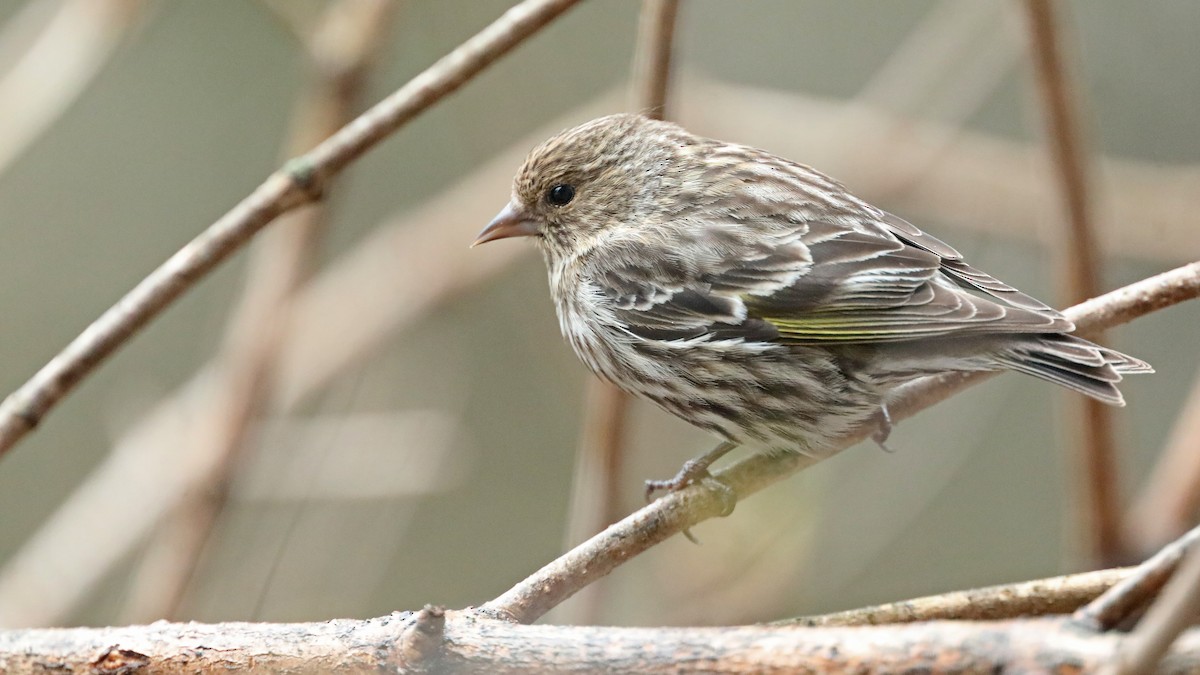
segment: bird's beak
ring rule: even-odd
[[[532,236],[537,234],[537,222],[525,212],[513,200],[508,203],[478,235],[471,247],[498,239],[526,236]]]

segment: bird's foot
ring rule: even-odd
[[[674,477],[668,480],[646,480],[646,498],[648,503],[653,500],[655,491],[663,490],[675,492],[694,485],[700,486],[716,498],[721,505],[720,517],[725,517],[731,514],[736,506],[737,498],[733,488],[711,475],[706,464],[696,460],[689,460]],[[690,529],[684,528],[681,533],[694,544],[700,544],[699,540],[691,533]]]
[[[656,491],[676,492],[697,483],[714,479],[708,469],[710,462],[705,462],[703,457],[686,461],[675,476],[666,480],[645,480],[645,498],[648,503],[654,500]]]
[[[722,507],[720,516],[725,517],[732,513],[736,505],[736,495],[732,487],[711,475],[706,465],[702,465],[696,460],[689,460],[672,479],[664,480],[647,480],[645,496],[648,503],[653,501],[655,493],[660,490],[675,492],[693,485],[699,485],[713,494],[720,500]]]
[[[735,442],[725,441],[704,455],[687,461],[672,479],[664,480],[646,480],[645,497],[647,502],[653,501],[654,493],[660,490],[665,490],[669,492],[676,492],[694,484],[707,481],[719,483],[711,474],[708,469],[716,461],[738,446]],[[731,494],[732,490],[725,486]]]
[[[737,497],[732,487],[712,476],[708,468],[714,461],[737,446],[733,443],[723,443],[717,448],[703,456],[685,462],[675,476],[667,480],[646,480],[645,485],[645,498],[648,503],[652,501],[658,491],[676,492],[694,485],[701,486],[717,499],[721,506],[720,516],[725,517],[732,513],[736,505]],[[686,528],[682,533],[693,543],[700,543]]]
[[[886,404],[881,404],[879,412],[876,416],[876,428],[871,437],[882,450],[889,453],[893,453],[895,451],[885,443],[890,436],[894,426],[893,422],[887,408]]]

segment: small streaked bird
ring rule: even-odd
[[[967,264],[958,251],[903,220],[854,196],[843,185],[811,168],[754,148],[695,136],[677,125],[630,114],[603,117],[563,132],[534,148],[516,175],[511,201],[479,235],[475,244],[511,237],[532,237],[544,255],[562,334],[585,364],[598,375],[723,439],[715,450],[687,464],[672,481],[649,481],[648,487],[677,489],[706,476],[709,463],[740,444],[819,457],[833,453],[838,438],[868,425],[881,445],[892,425],[886,409],[890,390],[916,378],[945,372],[1013,370],[1044,379],[1113,405],[1125,404],[1116,385],[1124,373],[1151,372],[1148,363],[1071,335],[1073,324],[1054,309]]]

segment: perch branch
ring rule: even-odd
[[[573,5],[579,0],[525,0],[305,155],[289,161],[236,206],[161,265],[94,322],[20,388],[0,403],[0,457],[37,426],[47,413],[97,367],[170,304],[280,214],[320,198],[323,187],[336,174],[390,134],[460,86]]]

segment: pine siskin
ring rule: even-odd
[[[889,390],[916,378],[949,371],[1014,370],[1045,379],[1115,406],[1125,404],[1116,386],[1124,373],[1151,372],[1149,364],[1068,334],[1074,325],[1057,311],[965,263],[958,251],[914,226],[859,199],[834,180],[810,168],[757,149],[695,136],[676,125],[626,113],[597,119],[557,135],[533,150],[515,177],[512,200],[480,234],[475,244],[516,236],[533,236],[545,258],[562,334],[594,373],[725,440],[716,450],[688,464],[675,479],[647,485],[677,489],[707,475],[707,465],[741,443],[821,457],[832,453],[836,438],[873,423],[881,445],[891,427],[886,407]]]

